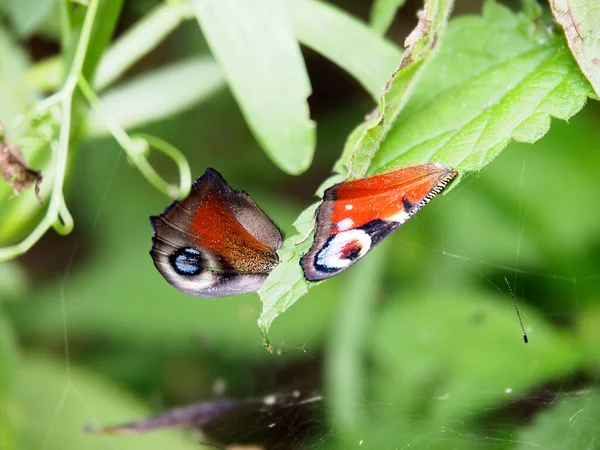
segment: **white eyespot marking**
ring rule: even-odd
[[[346,206],[345,204],[345,209],[348,210],[348,211],[353,209],[353,206],[351,204],[347,204]]]
[[[338,233],[328,243],[318,254],[316,260],[317,265],[336,270],[346,268],[355,261],[363,257],[369,250],[371,246],[371,238],[365,231],[358,229]],[[348,247],[352,247],[349,254]]]
[[[155,260],[155,263],[167,281],[181,291],[193,295],[200,295],[201,292],[217,284],[219,280],[218,275],[207,267],[218,267],[217,262],[210,252],[200,250],[189,247],[177,250],[172,253],[176,256],[172,261],[170,257],[165,255]],[[181,257],[181,255],[188,255],[187,259]],[[202,267],[194,263],[199,264],[202,260]],[[193,261],[195,257],[198,261]]]
[[[354,225],[353,219],[347,218],[338,222],[337,227],[340,231],[345,231],[351,229]]]
[[[411,216],[411,215],[404,210],[402,209],[392,216],[388,218],[387,219],[387,220],[397,222],[401,224],[405,223]]]

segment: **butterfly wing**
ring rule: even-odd
[[[323,201],[317,212],[317,225],[313,245],[307,254],[302,257],[301,263],[306,279],[310,281],[322,280],[334,276],[349,267],[361,258],[377,244],[416,213],[449,183],[459,173],[436,164],[423,164],[404,168],[391,172],[362,179],[339,183],[325,191]]]
[[[181,201],[175,201],[160,215],[150,217],[154,229],[153,244],[150,253],[157,268],[169,283],[184,293],[205,297],[218,297],[256,291],[261,287],[268,274],[278,263],[277,251],[282,243],[282,234],[269,218],[246,193],[233,190],[216,170],[207,169],[204,175],[195,181],[188,197]]]

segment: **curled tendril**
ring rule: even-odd
[[[78,84],[85,98],[104,123],[109,131],[125,152],[131,161],[151,184],[160,191],[173,198],[180,198],[187,195],[191,182],[191,171],[186,158],[178,149],[160,138],[145,134],[138,134],[130,137],[122,127],[103,111],[101,102],[92,88],[84,77],[79,76]],[[167,156],[176,164],[180,177],[179,187],[169,184],[154,168],[148,161],[148,157],[152,148],[156,149]]]
[[[150,148],[153,148],[160,152],[172,160],[177,167],[179,175],[179,186],[177,187],[170,184],[168,194],[173,197],[181,199],[188,195],[192,180],[191,171],[188,161],[181,151],[169,143],[157,137],[143,133],[139,133],[131,137],[134,139],[140,139],[146,142]]]

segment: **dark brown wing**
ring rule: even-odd
[[[278,264],[277,252],[282,242],[281,233],[269,218],[246,193],[232,190],[219,173],[212,169],[207,169],[204,175],[195,181],[188,197],[181,201],[175,201],[160,215],[150,217],[155,232],[151,255],[158,270],[176,288],[185,293],[207,297],[219,297],[258,290],[271,270]]]

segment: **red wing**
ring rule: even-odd
[[[323,202],[317,212],[317,227],[312,247],[307,254],[302,257],[301,264],[306,278],[310,281],[317,281],[336,275],[353,264],[413,215],[446,186],[458,173],[435,164],[423,164],[400,169],[395,171],[363,179],[343,182],[326,190]]]
[[[329,234],[341,231],[335,225],[347,218],[353,219],[353,229],[364,225],[375,219],[389,220],[410,205],[416,206],[422,202],[442,180],[446,179],[451,174],[453,179],[456,173],[434,164],[426,164],[404,168],[388,173],[362,179],[341,183],[327,190],[324,197],[324,201],[332,200],[332,212],[329,218],[332,228]]]

